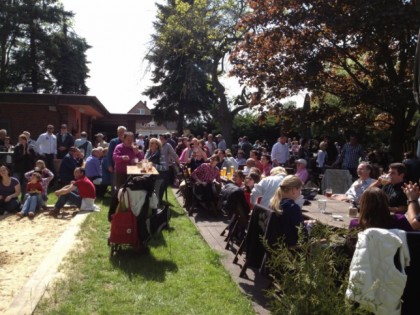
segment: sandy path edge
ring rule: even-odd
[[[91,212],[79,212],[71,221],[64,232],[56,242],[36,270],[22,288],[17,292],[8,308],[4,313],[10,315],[21,314],[32,314],[38,303],[44,294],[49,284],[58,274],[58,267],[66,255],[73,247],[76,243],[77,235],[80,229],[80,226]]]

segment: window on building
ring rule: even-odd
[[[144,115],[145,113],[145,109],[139,109],[139,114]]]

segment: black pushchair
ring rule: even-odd
[[[168,204],[162,209],[158,209],[157,204],[157,198],[154,192],[155,176],[151,175],[142,175],[138,176],[131,176],[119,191],[113,194],[108,214],[108,219],[111,223],[110,236],[108,240],[108,244],[111,248],[111,256],[116,254],[125,247],[133,247],[140,252],[147,252],[147,243],[150,239],[152,235],[156,235],[164,228],[169,228],[170,210]]]

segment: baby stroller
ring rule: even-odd
[[[108,219],[111,223],[110,236],[108,240],[108,244],[111,248],[111,257],[115,255],[126,247],[134,247],[138,252],[143,253],[148,251],[147,243],[150,239],[152,235],[157,235],[164,227],[169,228],[170,210],[168,205],[162,209],[158,209],[158,200],[154,190],[155,176],[134,176],[129,178],[122,188],[117,192],[115,192],[112,198],[108,214]]]

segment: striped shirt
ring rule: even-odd
[[[363,148],[360,144],[352,145],[350,143],[346,143],[343,147],[341,154],[340,153],[338,160],[343,163],[342,164],[342,168],[346,169],[357,168],[359,163],[359,159],[363,157]]]

